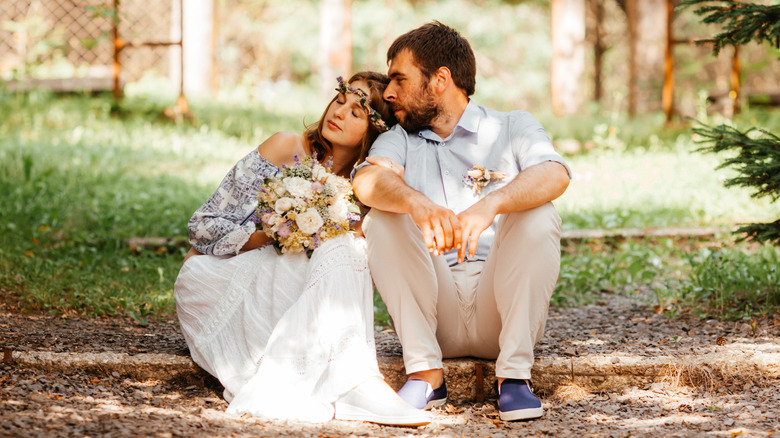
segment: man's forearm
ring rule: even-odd
[[[550,161],[535,165],[521,172],[505,186],[491,193],[482,200],[494,204],[497,214],[501,214],[527,210],[540,206],[557,198],[564,193],[570,181],[566,168],[559,163]]]
[[[410,213],[415,202],[419,203],[427,199],[423,194],[409,187],[399,175],[380,166],[365,166],[358,171],[353,180],[353,186],[356,197],[365,205],[384,211],[403,214]]]
[[[376,209],[392,213],[403,214],[409,214],[414,222],[421,230],[426,247],[434,254],[438,255],[456,247],[461,240],[461,231],[458,219],[454,212],[448,208],[436,204],[420,192],[408,186],[400,175],[382,166],[371,165],[360,169],[356,174],[353,180],[354,193],[362,203]]]

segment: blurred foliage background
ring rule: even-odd
[[[385,53],[395,36],[434,19],[455,27],[472,42],[478,61],[477,101],[499,109],[528,109],[536,113],[550,113],[550,66],[552,55],[551,2],[547,0],[354,0],[347,2],[351,15],[352,70],[386,70]],[[320,68],[317,64],[324,2],[312,0],[213,0],[214,41],[189,41],[198,50],[214,50],[215,67],[210,82],[210,97],[238,104],[258,105],[290,101],[320,109],[325,98],[315,94]],[[0,13],[0,79],[109,75],[113,48],[110,3],[79,0],[71,3],[37,0],[6,0],[7,6]],[[586,71],[581,85],[586,101],[593,101],[595,67],[593,46],[598,31],[603,45],[602,100],[584,106],[583,115],[626,110],[628,89],[629,59],[625,0],[587,0],[585,17]],[[679,43],[675,48],[676,103],[682,116],[694,116],[703,92],[729,90],[730,54],[728,50],[713,58],[710,47]],[[125,42],[174,41],[177,37],[176,1],[150,2],[139,0],[120,1],[119,36]],[[159,89],[177,93],[178,48],[129,45],[121,51],[122,76],[124,83],[156,83]],[[744,88],[756,90],[776,88],[780,70],[777,51],[768,44],[743,46],[741,55]],[[674,20],[673,31],[677,39],[709,38],[718,26],[701,24],[691,10],[680,10]],[[651,111],[660,108],[660,83],[656,78],[642,90],[643,107]],[[598,21],[594,12],[595,4],[603,7],[603,19]],[[205,7],[210,1],[188,1],[192,8]],[[300,89],[310,98],[290,94],[291,88]],[[660,50],[649,46],[644,50]]]

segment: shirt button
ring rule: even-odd
[[[449,175],[451,173],[447,170],[445,170],[444,173],[445,175]]]

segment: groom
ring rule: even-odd
[[[369,267],[401,341],[408,380],[398,394],[413,406],[426,409],[446,403],[447,391],[443,376],[442,358],[468,356],[496,359],[500,417],[506,421],[541,417],[542,405],[530,386],[534,344],[542,337],[549,301],[559,274],[561,221],[551,202],[562,194],[569,184],[570,170],[553,147],[541,124],[527,112],[499,112],[478,105],[468,98],[475,90],[476,60],[468,41],[454,29],[435,21],[398,37],[387,52],[390,82],[384,94],[400,123],[377,139],[370,151],[370,162],[358,167],[353,179],[355,193],[362,202],[372,208],[363,225],[368,242]]]

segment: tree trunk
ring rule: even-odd
[[[319,91],[322,98],[327,99],[335,87],[335,78],[342,75],[346,81],[351,74],[352,66],[352,42],[351,19],[351,0],[322,0],[321,11],[320,43],[318,64],[319,74]]]
[[[213,48],[212,36],[214,31],[213,26],[214,0],[185,0],[181,11],[179,0],[172,0],[173,11],[172,15],[171,40],[176,42],[183,33],[183,67],[179,62],[179,49],[176,45],[171,47],[170,75],[173,82],[178,84],[182,75],[183,68],[183,84],[184,92],[188,95],[208,95],[211,91],[211,77],[213,65],[213,60],[212,56]],[[181,34],[179,28],[179,16],[183,16],[183,29]]]
[[[602,77],[603,67],[603,59],[606,49],[603,37],[605,32],[603,23],[605,18],[604,9],[604,0],[594,0],[592,6],[596,21],[595,25],[594,52],[594,91],[593,100],[597,102],[601,102],[603,95],[603,81]]]
[[[666,0],[627,0],[626,5],[629,27],[630,60],[629,99],[629,112],[633,115],[638,109],[644,111],[658,109],[664,73],[667,20],[667,9]]]
[[[674,17],[674,0],[666,0],[666,14],[667,12],[666,29],[665,61],[664,68],[664,80],[662,90],[662,107],[665,114],[667,125],[671,123],[674,112],[674,92],[675,84],[674,69],[675,65],[674,58],[674,37],[672,24]]]
[[[551,87],[552,109],[556,115],[567,115],[577,113],[581,108],[583,102],[582,83],[585,67],[585,0],[552,0],[552,42],[553,52],[551,70]]]
[[[636,114],[638,88],[637,71],[638,31],[638,12],[637,4],[639,0],[626,0],[626,10],[628,30],[629,57],[628,62],[629,66],[628,89],[628,113],[631,118]]]

